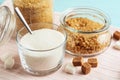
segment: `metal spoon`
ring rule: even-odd
[[[22,22],[25,26],[29,33],[32,34],[32,31],[24,18],[18,7],[16,7],[15,10],[16,13]]]

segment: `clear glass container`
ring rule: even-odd
[[[94,8],[86,7],[81,7],[77,8],[74,8],[66,10],[62,15],[60,19],[61,26],[63,26],[66,31],[68,36],[66,46],[66,52],[72,55],[77,56],[92,56],[100,54],[108,48],[111,42],[111,35],[109,31],[110,24],[110,20],[108,16],[109,15],[107,15],[102,11],[98,9]]]
[[[11,37],[15,29],[16,20],[14,16],[11,12],[9,8],[7,6],[3,6],[1,7],[0,8],[0,46],[7,42]]]
[[[26,20],[28,24],[37,23],[42,22],[46,22],[53,23],[53,0],[13,0],[13,3],[14,7],[18,7]],[[21,29],[24,25],[22,23],[19,19],[19,18],[16,14],[16,19],[17,25],[16,23],[17,27],[17,30]]]
[[[32,30],[32,35],[28,33],[27,29],[24,27],[18,31],[17,36],[17,42],[19,54],[21,62],[22,67],[29,73],[31,73],[33,75],[38,75],[42,76],[47,75],[56,71],[61,67],[64,56],[65,50],[66,38],[66,34],[63,28],[64,27],[58,27],[57,25],[48,23],[34,23],[29,25]],[[30,38],[27,38],[28,37]]]

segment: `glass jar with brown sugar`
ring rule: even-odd
[[[61,26],[63,26],[66,31],[68,35],[66,47],[66,52],[75,56],[92,56],[102,53],[108,48],[111,42],[111,35],[109,31],[110,21],[109,17],[100,10],[94,8],[82,7],[78,7],[80,8],[75,8],[69,9],[62,14],[61,19],[60,17]]]
[[[53,23],[53,0],[13,0],[14,7],[18,7],[22,13],[28,24],[35,23],[44,22]],[[19,30],[22,26],[23,28],[23,24],[22,23],[17,16],[16,14],[17,29]]]

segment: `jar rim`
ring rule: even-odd
[[[84,34],[91,33],[98,33],[104,31],[108,29],[110,24],[111,24],[110,18],[108,14],[107,14],[103,11],[97,8],[91,7],[73,7],[75,8],[70,8],[63,12],[61,17],[60,18],[60,22],[62,26],[63,26],[68,30],[72,32],[81,33],[86,33]],[[95,12],[95,13],[104,18],[105,24],[106,25],[102,26],[104,27],[98,30],[92,31],[84,31],[75,29],[67,25],[65,19],[67,18],[67,14],[68,15],[72,12],[79,12],[79,10],[86,10]]]

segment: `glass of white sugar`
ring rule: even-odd
[[[58,70],[61,67],[63,58],[64,58],[65,50],[66,38],[66,34],[63,28],[54,24],[48,23],[34,23],[29,25],[32,31],[32,34],[28,33],[28,32],[25,27],[24,27],[18,31],[16,40],[17,40],[18,49],[21,62],[21,64],[25,71],[34,75],[39,75],[43,76],[54,72]]]

